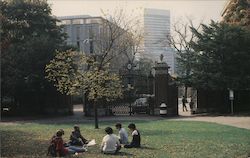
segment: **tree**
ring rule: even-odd
[[[242,90],[249,89],[250,77],[250,69],[249,65],[250,61],[250,31],[239,26],[231,25],[224,23],[217,23],[213,21],[208,25],[202,25],[202,32],[192,27],[192,31],[197,39],[197,41],[191,43],[192,48],[196,52],[192,69],[192,81],[195,86],[207,89],[220,89],[225,90],[228,88],[235,90]]]
[[[200,27],[200,25],[196,26],[194,26],[193,21],[189,18],[187,18],[187,23],[182,20],[180,20],[172,25],[172,34],[167,36],[167,44],[172,47],[174,48],[174,49],[177,53],[177,62],[178,76],[177,80],[182,84],[184,85],[185,89],[185,97],[187,97],[187,88],[191,86],[192,66],[193,59],[194,55],[194,51],[190,44],[193,40],[194,40],[195,36],[193,32],[192,33],[190,27],[194,28],[194,27],[198,30]]]
[[[1,1],[0,4],[1,12],[0,16],[1,20],[1,35],[5,38],[1,38],[1,73],[2,96],[14,97],[18,102],[18,95],[33,91],[38,93],[42,91],[46,91],[46,87],[48,83],[44,78],[44,69],[46,65],[54,55],[56,49],[60,49],[64,44],[65,35],[61,33],[61,28],[56,25],[57,20],[51,16],[51,9],[46,1],[40,0],[11,0],[7,1]]]
[[[116,72],[120,65],[120,63],[124,64],[133,57],[135,50],[135,39],[139,39],[137,35],[134,31],[139,22],[136,18],[131,18],[131,15],[128,20],[124,10],[116,10],[113,15],[103,12],[105,19],[99,20],[100,26],[100,31],[96,33],[92,31],[89,39],[91,54],[88,56],[78,57],[81,58],[76,64],[79,67],[74,71],[74,66],[69,69],[68,66],[68,60],[73,60],[76,56],[76,52],[69,56],[69,58],[59,67],[63,71],[58,71],[57,63],[61,64],[61,61],[56,59],[49,64],[46,68],[47,76],[49,80],[54,82],[59,91],[68,94],[77,94],[78,90],[83,90],[87,94],[87,98],[94,101],[95,119],[95,127],[98,128],[97,102],[102,99],[108,100],[114,98],[120,97],[122,92],[120,80],[117,74],[111,73],[111,71]],[[87,69],[82,69],[81,72],[77,70],[83,63]],[[69,75],[71,71],[77,74]],[[52,64],[54,62],[57,64]]]
[[[234,24],[242,26],[247,28],[250,29],[250,10],[249,5],[250,7],[250,1],[248,0],[231,0],[227,6],[227,7],[224,13],[223,18],[223,22],[230,24]]]
[[[80,53],[73,51],[69,50],[65,52],[58,52],[54,59],[50,61],[50,63],[46,66],[47,80],[54,82],[54,84],[61,93],[69,95],[75,95],[81,93],[82,89],[87,95],[87,99],[94,101],[95,121],[95,128],[98,128],[97,102],[102,99],[106,99],[108,101],[115,99],[122,96],[123,91],[121,81],[118,75],[114,73],[109,72],[108,65],[99,69],[99,63],[97,62],[91,57],[86,56]],[[86,72],[81,65],[86,64],[90,66],[90,69]]]

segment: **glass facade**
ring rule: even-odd
[[[167,43],[167,38],[169,34],[170,36],[170,12],[169,10],[165,10],[153,9],[145,8],[144,11],[144,16],[143,20],[144,26],[144,40],[143,44],[144,50],[144,57],[149,58],[154,60],[152,61],[159,61],[160,59],[160,55],[163,54],[164,56],[163,60],[170,66],[170,73],[174,75],[175,67],[175,54],[174,52]]]

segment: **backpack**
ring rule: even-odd
[[[57,155],[56,151],[56,147],[55,143],[52,142],[49,146],[48,149],[47,156],[49,156],[56,157]]]
[[[57,137],[53,136],[51,141],[49,147],[48,146],[47,156],[57,157],[56,146],[56,138]]]

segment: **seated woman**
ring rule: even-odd
[[[140,135],[139,131],[137,130],[135,124],[132,123],[128,125],[128,127],[132,133],[132,142],[130,144],[126,145],[124,145],[124,148],[136,148],[140,147],[141,138]]]
[[[75,125],[74,127],[74,131],[72,131],[72,134],[70,136],[70,140],[69,144],[72,146],[83,146],[83,145],[88,143],[88,139],[87,141],[81,134],[79,126]]]
[[[113,134],[113,129],[111,127],[107,127],[105,130],[105,131],[107,134],[103,139],[101,145],[101,151],[105,154],[116,154],[121,148],[120,143],[118,138],[119,137]]]

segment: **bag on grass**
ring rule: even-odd
[[[48,148],[47,156],[49,156],[56,157],[57,155],[56,151],[56,147],[55,143],[52,142],[52,144],[51,142]]]

